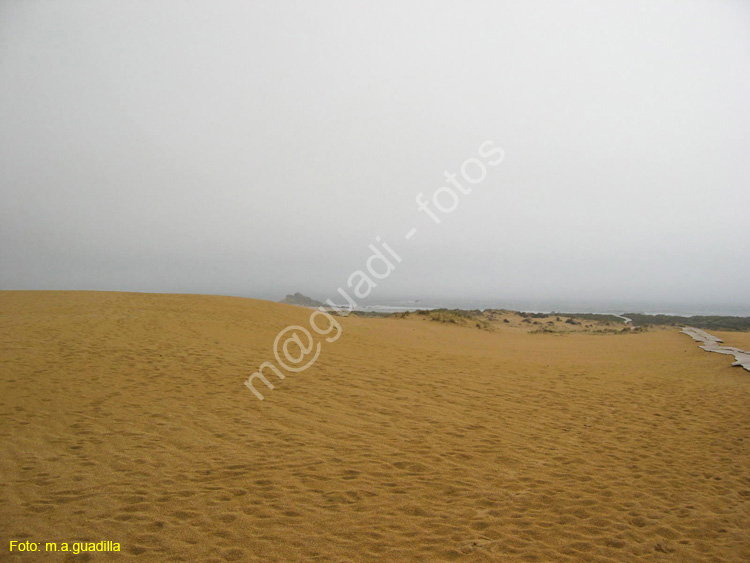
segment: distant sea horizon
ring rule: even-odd
[[[653,315],[659,314],[685,317],[696,316],[727,316],[750,317],[750,305],[684,304],[659,304],[647,302],[593,303],[566,301],[514,300],[492,300],[432,299],[418,300],[385,300],[367,303],[359,303],[355,310],[362,312],[391,313],[445,308],[469,310],[502,309],[533,313],[581,313],[610,314],[637,313]],[[348,308],[346,304],[336,303],[339,307]]]

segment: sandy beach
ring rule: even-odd
[[[750,173],[750,3],[746,1],[476,2],[381,1],[377,2],[63,2],[1,2],[0,15],[0,563],[546,563],[589,562],[750,563]]]
[[[324,347],[317,363],[304,373],[290,374],[260,401],[242,384],[261,362],[272,359],[270,348],[277,333],[287,325],[305,323],[310,311],[296,307],[248,299],[203,296],[73,292],[2,292],[2,427],[0,518],[3,523],[3,561],[38,561],[479,562],[490,561],[750,561],[750,378],[718,354],[707,354],[675,329],[628,334],[529,334],[516,328],[483,330],[408,319],[341,319],[343,337]],[[119,542],[119,553],[8,553],[10,540],[44,542]],[[747,335],[726,333],[724,340],[747,346]]]

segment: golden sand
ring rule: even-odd
[[[736,332],[714,331],[708,331],[713,335],[723,340],[723,345],[738,348],[744,350],[750,350],[750,332]]]
[[[200,296],[70,292],[1,292],[3,342],[1,383],[2,427],[1,560],[16,561],[354,562],[531,561],[750,561],[750,376],[719,355],[705,353],[677,329],[629,334],[529,334],[514,327],[492,331],[410,319],[340,319],[345,332],[338,342],[324,345],[319,361],[306,372],[289,375],[260,401],[242,384],[261,362],[274,359],[270,348],[278,332],[289,324],[306,324],[309,310],[250,299]],[[9,540],[41,542],[119,541],[122,553],[65,554],[8,554]],[[748,335],[720,335],[741,348]]]

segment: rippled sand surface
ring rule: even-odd
[[[333,344],[324,343],[318,362],[306,372],[289,375],[259,401],[242,383],[263,362],[271,359],[275,335],[288,324],[307,325],[309,310],[261,301],[225,297],[68,292],[0,292],[1,368],[0,378],[1,432],[0,481],[1,560],[15,561],[388,562],[497,561],[750,561],[750,377],[717,354],[707,354],[676,330],[626,334],[535,334],[499,327],[493,332],[410,319],[340,319],[344,334]],[[123,552],[79,555],[7,553],[9,541],[119,541]]]

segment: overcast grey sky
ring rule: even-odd
[[[404,261],[373,293],[374,299],[465,297],[473,298],[716,303],[750,304],[750,1],[541,1],[219,2],[69,1],[0,3],[0,228],[3,289],[95,289],[229,294],[277,299],[296,290],[326,299],[365,263],[376,235],[396,249]],[[415,198],[445,186],[444,171],[454,172],[488,139],[505,150],[505,159],[438,225],[417,209]],[[403,235],[413,226],[419,230],[408,242]]]

